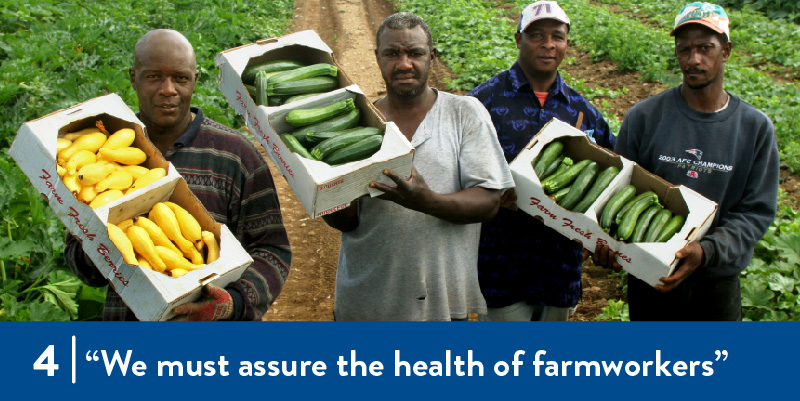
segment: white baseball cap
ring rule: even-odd
[[[570,21],[568,16],[556,1],[538,1],[527,6],[521,13],[517,29],[517,32],[523,32],[532,23],[541,19],[554,19],[564,23],[570,26]]]

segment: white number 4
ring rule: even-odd
[[[46,349],[38,358],[33,365],[33,370],[45,370],[48,372],[48,376],[54,376],[56,370],[58,370],[59,366],[58,364],[54,363],[54,345],[49,345]]]

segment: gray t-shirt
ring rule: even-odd
[[[359,225],[357,229],[343,234],[337,274],[334,312],[336,320],[443,320],[466,318],[468,313],[486,313],[486,305],[479,288],[477,277],[477,257],[480,224],[455,224],[402,207],[393,202],[372,198],[362,198],[358,205]],[[476,99],[439,92],[436,101],[410,141],[415,148],[414,166],[434,192],[442,194],[454,193],[471,187],[503,190],[514,187],[512,176],[505,160],[488,112]]]

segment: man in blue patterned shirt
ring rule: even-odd
[[[555,1],[538,1],[525,8],[521,14],[515,39],[519,50],[518,58],[512,67],[476,87],[469,95],[478,98],[489,111],[507,162],[511,162],[548,121],[557,118],[574,126],[582,115],[581,131],[591,132],[590,137],[595,143],[612,150],[616,141],[607,124],[597,110],[584,98],[564,82],[557,70],[569,45],[570,20]],[[581,296],[581,266],[583,254],[581,245],[564,237],[524,212],[502,208],[493,220],[483,223],[480,241],[478,266],[480,287],[489,308],[489,314],[480,316],[482,320],[568,320],[570,308],[575,306]],[[516,195],[508,191],[504,204],[512,205]]]

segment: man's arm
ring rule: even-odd
[[[394,188],[379,182],[371,182],[370,186],[384,192],[381,198],[392,201],[406,208],[433,216],[455,224],[468,224],[484,222],[494,217],[499,209],[501,196],[501,191],[497,189],[489,189],[478,187],[467,188],[457,192],[448,194],[438,194],[431,190],[425,182],[423,177],[413,167],[410,179],[405,180],[390,170],[385,170],[384,174],[397,184]]]
[[[713,231],[699,241],[705,255],[704,266],[724,266],[732,264],[746,252],[751,252],[757,242],[761,239],[776,215],[779,180],[779,153],[772,123],[767,123],[767,133],[759,135],[762,139],[754,151],[755,157],[746,182],[742,198],[721,218]]]

